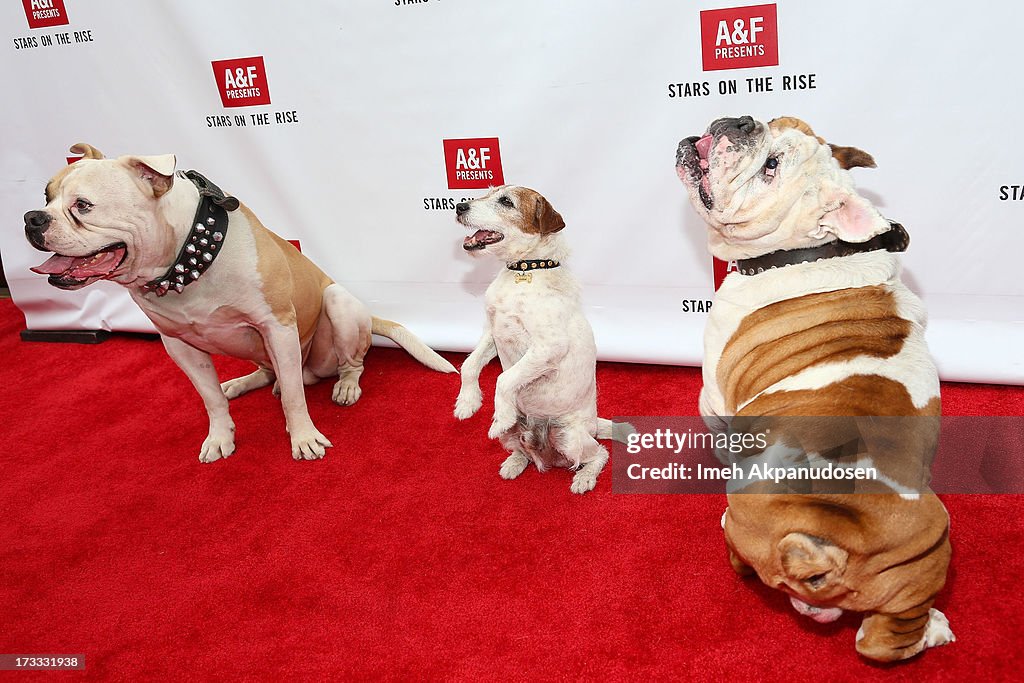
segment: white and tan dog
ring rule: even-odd
[[[877,433],[843,456],[848,463],[874,461],[881,473],[879,482],[850,494],[776,494],[732,493],[722,521],[732,564],[742,574],[756,572],[766,584],[787,592],[797,610],[820,621],[834,620],[844,609],[867,613],[855,644],[863,656],[882,661],[900,660],[954,639],[945,616],[931,605],[945,581],[950,555],[947,511],[925,484],[936,443],[940,409],[938,376],[924,340],[925,312],[920,301],[901,283],[897,255],[908,243],[902,227],[888,221],[855,189],[848,168],[875,165],[871,157],[858,149],[829,145],[799,119],[781,118],[766,124],[744,117],[715,120],[704,135],[684,139],[677,149],[677,171],[697,212],[707,222],[709,250],[718,258],[738,261],[739,272],[730,274],[719,289],[707,323],[700,411],[712,428],[734,428],[743,420],[776,420],[785,416],[833,416],[833,426],[839,416],[903,416],[906,431],[885,434],[884,420],[861,421]],[[811,458],[822,456],[803,443]],[[820,432],[803,437],[821,441]]]
[[[209,418],[209,430],[198,459],[207,463],[233,454],[235,426],[229,414],[228,399],[277,381],[294,459],[322,458],[331,442],[314,426],[307,409],[303,386],[335,375],[334,402],[348,406],[360,398],[359,380],[372,332],[390,337],[426,366],[446,373],[456,369],[399,324],[372,317],[363,305],[289,243],[264,227],[248,208],[218,191],[200,191],[206,184],[175,173],[175,155],[106,158],[91,146],[80,144],[71,148],[86,157],[61,171],[46,185],[46,208],[25,214],[26,236],[33,247],[56,254],[33,271],[49,275],[49,283],[63,289],[79,289],[104,278],[122,284],[158,330],[168,353],[190,379],[204,402]],[[213,352],[250,360],[260,367],[254,373],[220,384],[210,356]]]
[[[497,355],[504,370],[497,379],[494,414],[488,437],[498,439],[511,452],[500,468],[500,476],[510,480],[520,475],[532,460],[541,472],[552,466],[577,469],[570,491],[581,494],[593,489],[609,455],[596,439],[613,438],[613,429],[629,428],[597,417],[596,392],[596,349],[592,330],[582,310],[579,284],[562,263],[569,252],[560,231],[565,227],[563,219],[544,197],[532,189],[503,185],[474,200],[456,205],[457,221],[475,232],[464,240],[464,250],[488,253],[506,264],[485,292],[487,323],[482,338],[461,367],[462,383],[454,414],[460,420],[473,416],[483,403],[478,379],[482,368]]]

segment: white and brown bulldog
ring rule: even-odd
[[[71,149],[85,157],[57,173],[46,186],[46,207],[25,214],[26,237],[35,248],[55,254],[33,271],[48,275],[50,284],[62,289],[79,289],[104,278],[123,285],[159,331],[167,352],[191,380],[204,402],[209,418],[209,431],[198,458],[207,463],[233,454],[235,427],[228,410],[228,399],[277,381],[294,459],[318,459],[332,443],[310,421],[303,387],[328,377],[337,377],[332,400],[348,406],[360,398],[359,380],[372,332],[390,337],[428,368],[451,373],[456,369],[399,324],[372,317],[363,305],[290,244],[263,226],[250,210],[195,172],[175,173],[175,155],[105,157],[94,148],[80,143]],[[251,360],[260,368],[251,374],[220,384],[210,357],[211,352]]]
[[[468,253],[487,253],[506,264],[485,292],[486,322],[481,339],[462,366],[462,383],[453,414],[461,420],[473,416],[483,403],[478,379],[482,368],[497,355],[503,370],[496,383],[493,418],[488,437],[498,439],[510,454],[500,467],[500,476],[510,480],[520,475],[532,461],[541,472],[551,467],[564,467],[576,470],[570,491],[582,494],[593,489],[609,455],[597,439],[624,439],[632,427],[597,417],[596,348],[592,329],[583,312],[578,282],[564,264],[569,251],[561,232],[566,223],[545,197],[527,187],[501,186],[474,200],[457,204],[457,221],[473,232],[464,239],[463,246]]]
[[[700,411],[712,428],[735,429],[738,422],[769,424],[786,416],[887,416],[905,421],[897,434],[882,420],[865,421],[873,435],[856,437],[839,458],[842,462],[873,463],[880,471],[879,480],[853,488],[858,493],[732,493],[722,521],[732,564],[741,575],[756,572],[763,582],[788,593],[797,610],[819,621],[833,621],[844,609],[867,613],[855,643],[863,656],[882,661],[900,660],[954,639],[945,616],[931,605],[944,584],[950,556],[948,513],[925,484],[936,441],[940,405],[937,373],[924,340],[925,314],[921,301],[901,283],[897,254],[908,242],[902,227],[883,218],[855,189],[848,168],[875,165],[870,155],[854,148],[829,145],[799,119],[781,118],[765,124],[746,117],[715,120],[703,135],[683,139],[677,150],[677,171],[696,210],[707,223],[709,249],[717,258],[738,261],[739,272],[730,274],[719,289],[707,323]],[[836,435],[822,434],[820,427],[844,422],[825,422],[781,436],[761,456],[792,454],[794,432],[804,455],[822,460],[813,443]],[[756,485],[743,490],[765,491]]]

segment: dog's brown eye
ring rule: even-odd
[[[503,196],[498,199],[499,203],[509,208],[514,208],[514,205],[510,198]]]
[[[93,204],[84,198],[80,198],[75,201],[74,207],[81,213],[85,213],[89,211],[93,206]]]

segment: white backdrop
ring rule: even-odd
[[[701,226],[673,172],[676,144],[722,115],[800,115],[828,140],[865,149],[875,156],[879,168],[853,171],[860,188],[887,216],[904,224],[913,238],[904,260],[907,283],[923,297],[931,315],[929,339],[944,379],[1024,383],[1024,288],[1013,258],[1024,250],[1024,200],[1014,200],[1012,185],[1024,184],[1024,139],[1019,132],[1024,97],[1017,64],[1024,5],[1003,2],[981,9],[946,0],[929,3],[777,1],[778,65],[703,71],[700,12],[734,6],[727,2],[475,1],[350,0],[339,2],[0,0],[0,23],[9,41],[0,58],[8,99],[1,113],[4,152],[0,160],[0,250],[14,297],[33,329],[152,329],[121,289],[105,281],[77,292],[58,291],[27,269],[45,259],[24,241],[21,214],[41,206],[44,183],[63,165],[69,144],[88,141],[108,155],[176,153],[180,168],[196,168],[249,205],[267,226],[289,239],[381,315],[401,321],[437,349],[466,350],[477,340],[483,317],[481,294],[499,264],[464,254],[451,202],[483,191],[448,188],[444,139],[497,138],[504,181],[536,187],[562,213],[602,359],[699,364],[704,313],[694,311],[713,294],[712,270]],[[212,63],[258,56],[266,67],[252,84],[272,103],[225,108]],[[783,76],[814,74],[815,89],[783,91]],[[32,11],[66,20],[67,24],[30,28]],[[748,92],[748,79],[771,77],[771,92]],[[243,116],[248,126],[210,126],[217,117]],[[709,93],[686,96],[682,84],[695,82]],[[718,94],[720,81],[736,82],[736,94]],[[252,125],[258,114],[269,114],[269,125]],[[298,122],[274,122],[285,111]]]

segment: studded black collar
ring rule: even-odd
[[[145,290],[155,292],[160,298],[172,290],[181,293],[185,286],[197,280],[212,264],[219,253],[227,232],[229,220],[228,212],[236,210],[240,204],[236,198],[225,195],[220,188],[196,171],[191,170],[184,173],[185,177],[195,184],[200,194],[200,200],[188,235],[173,264],[164,275],[148,282],[141,287]]]
[[[558,261],[551,259],[525,259],[506,263],[506,269],[518,272],[525,272],[534,270],[555,268],[561,266]]]
[[[891,229],[863,243],[852,243],[839,240],[816,247],[788,250],[780,250],[754,258],[737,260],[738,271],[744,275],[755,275],[765,271],[785,266],[883,249],[890,252],[905,252],[910,242],[909,235],[901,224],[890,221]]]

